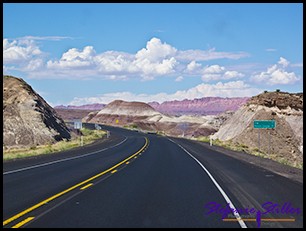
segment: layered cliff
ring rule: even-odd
[[[62,119],[57,114],[53,108],[22,79],[11,76],[3,76],[3,146],[7,148],[14,147],[27,147],[55,142],[64,139],[69,139],[71,138],[69,130]]]

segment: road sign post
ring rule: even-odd
[[[74,129],[82,129],[82,121],[75,120],[74,123]]]
[[[101,130],[101,127],[97,124],[95,124],[95,129],[97,130]]]
[[[80,146],[83,146],[83,136],[81,132],[80,133],[80,129],[82,129],[82,121],[80,120],[74,120],[74,130],[75,128],[78,132],[78,134],[81,134],[80,141]]]
[[[274,120],[254,120],[253,127],[257,129],[274,129],[276,126],[276,121]],[[260,130],[258,130],[258,148],[260,152]],[[267,133],[269,134],[268,137],[268,142],[269,148],[268,155],[270,155],[270,131]]]
[[[183,131],[182,136],[183,137],[185,137],[185,130],[186,132],[189,126],[190,125],[186,122],[185,122],[181,124],[179,124],[179,128]]]
[[[258,149],[260,152],[260,130],[258,130]]]
[[[268,154],[270,157],[270,131],[269,129],[269,134],[268,138],[269,146]]]

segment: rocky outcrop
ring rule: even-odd
[[[3,76],[3,145],[5,148],[16,147],[27,147],[55,142],[64,139],[70,139],[70,133],[64,122],[57,114],[54,109],[23,80],[12,76]]]
[[[303,93],[269,92],[267,92],[251,98],[247,103],[234,113],[234,115],[230,118],[221,126],[218,132],[213,135],[213,139],[219,139],[223,141],[231,141],[245,145],[251,148],[259,148],[259,141],[258,136],[260,136],[260,150],[271,155],[295,165],[297,163],[303,163]],[[257,129],[253,128],[253,120],[276,120],[276,129]]]
[[[188,100],[187,99],[180,101],[175,100],[173,101],[166,101],[160,104],[157,102],[153,102],[147,103],[159,112],[170,115],[216,115],[228,111],[235,111],[241,106],[246,103],[249,97],[236,97],[232,98],[210,97],[205,97],[203,98]]]
[[[121,100],[115,100],[107,105],[106,107],[101,110],[100,111],[97,115],[107,114],[112,115],[126,115],[141,116],[148,117],[160,114],[159,112],[158,112],[148,104],[141,102],[128,102]]]
[[[298,93],[278,92],[268,92],[255,96],[253,96],[249,101],[248,99],[247,105],[251,105],[252,104],[257,105],[261,105],[270,108],[275,107],[281,110],[289,108],[292,109],[299,111],[299,110],[303,111],[303,93]]]
[[[120,100],[115,100],[98,112],[90,112],[83,120],[83,122],[106,124],[116,126],[129,126],[136,127],[141,130],[160,132],[169,135],[174,135],[176,136],[181,135],[192,136],[209,135],[217,131],[216,126],[211,123],[211,120],[202,116],[184,116],[178,117],[165,115],[157,111],[148,104],[140,102],[128,102]]]
[[[83,120],[85,122],[103,123],[105,124],[122,126],[131,124],[136,123],[140,121],[143,121],[153,116],[161,114],[156,111],[150,106],[144,103],[140,102],[128,102],[120,100],[115,100],[107,105],[101,110],[98,112],[93,112],[88,114]]]

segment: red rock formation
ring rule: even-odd
[[[222,97],[206,97],[202,98],[189,100],[186,99],[181,101],[173,100],[175,101],[166,101],[160,104],[158,102],[154,102],[148,103],[150,105],[158,111],[165,114],[174,115],[188,115],[192,114],[199,115],[213,115],[221,113],[227,111],[235,111],[241,106],[246,103],[249,97],[222,98]]]

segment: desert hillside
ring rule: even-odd
[[[54,109],[23,80],[12,76],[3,76],[3,145],[5,148],[14,147],[27,147],[55,142],[64,139],[70,139],[70,134],[68,129],[62,119],[57,114]]]
[[[202,98],[198,98],[191,100],[186,99],[181,101],[177,100],[171,101],[166,101],[162,103],[154,102],[147,103],[150,105],[156,110],[162,113],[169,115],[216,115],[228,111],[235,111],[239,109],[239,107],[246,103],[249,97],[234,97],[230,98],[214,97],[204,97]]]
[[[218,139],[224,141],[232,141],[236,143],[245,145],[251,148],[258,148],[258,132],[260,137],[260,150],[266,153],[269,153],[269,142],[270,144],[270,153],[271,157],[276,157],[292,164],[295,165],[303,162],[303,93],[271,92],[268,92],[252,97],[247,103],[234,113],[232,117],[227,120],[213,136],[214,139]],[[276,120],[276,129],[257,129],[253,128],[253,120]]]
[[[209,135],[217,131],[218,123],[214,122],[213,118],[202,116],[180,116],[180,117],[165,115],[155,110],[154,108],[147,104],[142,102],[128,102],[120,100],[115,100],[104,107],[103,109],[98,112],[89,113],[83,120],[85,122],[106,124],[116,126],[131,126],[146,131],[151,131],[160,132],[167,135],[173,135],[177,136],[182,135],[192,137],[204,135]],[[220,122],[222,119],[220,116]]]
[[[165,115],[174,116],[196,116],[217,115],[224,112],[231,111],[235,111],[247,101],[250,97],[234,97],[230,98],[214,97],[205,97],[191,100],[186,99],[181,101],[177,100],[169,101],[165,101],[161,103],[156,102],[152,102],[146,103],[158,112]],[[80,119],[84,117],[90,112],[98,111],[104,108],[107,105],[100,103],[94,104],[89,104],[77,106],[70,105],[66,106],[62,105],[55,106],[54,108],[61,116],[64,120]],[[120,106],[124,107],[124,103]],[[121,101],[117,101],[116,104],[117,104]]]

